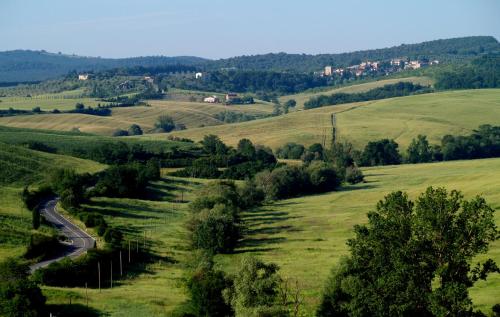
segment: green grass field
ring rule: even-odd
[[[252,253],[269,262],[277,263],[281,268],[282,275],[299,281],[305,300],[303,310],[304,316],[311,316],[320,299],[323,286],[329,273],[341,256],[347,254],[346,241],[352,234],[353,225],[366,222],[366,213],[374,208],[376,202],[392,191],[400,189],[408,192],[413,199],[429,185],[462,190],[467,199],[481,193],[495,209],[500,210],[500,159],[485,159],[427,164],[378,167],[365,169],[366,183],[346,187],[341,191],[280,201],[245,213],[244,217],[248,230],[235,255],[217,255],[217,266],[230,273],[234,273],[242,255]],[[187,298],[182,281],[187,256],[185,223],[187,212],[187,203],[174,202],[182,196],[186,202],[193,199],[195,190],[208,181],[187,179],[169,178],[155,183],[151,189],[159,195],[155,200],[96,198],[86,208],[100,211],[111,224],[123,228],[127,236],[136,239],[146,231],[154,252],[171,261],[166,260],[148,267],[148,272],[131,279],[121,281],[118,287],[103,290],[100,294],[95,290],[89,290],[90,306],[102,313],[114,316],[166,316]],[[500,296],[500,275],[492,275],[488,281],[478,283],[471,293],[475,304],[487,312]],[[73,303],[85,304],[85,288],[66,288],[44,287],[50,304],[67,304],[71,295]],[[500,263],[500,240],[482,258],[488,256]],[[500,214],[496,214],[496,222],[500,222]]]
[[[360,84],[356,84],[348,85],[343,87],[331,89],[321,89],[310,91],[308,91],[296,94],[283,96],[279,98],[281,104],[283,104],[287,101],[293,99],[297,102],[297,109],[303,109],[303,104],[311,98],[316,97],[320,95],[330,95],[336,93],[356,93],[365,92],[372,89],[399,82],[411,82],[416,84],[420,84],[426,86],[433,84],[433,80],[427,77],[408,77],[389,79],[383,79]]]
[[[239,261],[241,254],[252,253],[267,261],[276,263],[281,267],[281,271],[284,276],[298,280],[305,296],[305,307],[309,317],[319,302],[323,286],[330,271],[338,262],[340,257],[347,254],[346,240],[353,235],[353,225],[367,222],[366,213],[374,208],[377,202],[393,190],[407,191],[413,200],[428,186],[443,186],[450,190],[455,189],[461,190],[468,199],[479,194],[484,196],[492,207],[496,209],[496,223],[500,222],[500,159],[486,159],[484,160],[462,161],[429,164],[380,167],[364,170],[367,183],[347,187],[343,191],[279,201],[274,204],[246,213],[244,218],[248,226],[248,234],[242,242],[237,255],[219,256],[219,263],[229,271],[233,271]],[[476,305],[485,310],[490,310],[500,297],[500,274],[495,274],[486,282],[480,281],[471,292]],[[496,241],[487,255],[500,263],[500,241]],[[480,256],[483,260],[487,256]]]
[[[438,143],[445,134],[467,134],[482,124],[500,124],[500,89],[451,91],[357,103],[332,106],[291,113],[286,115],[242,123],[192,129],[172,133],[173,135],[199,140],[208,134],[216,134],[225,142],[234,146],[241,138],[250,138],[254,143],[267,145],[276,148],[288,142],[295,142],[307,145],[321,141],[326,134],[327,143],[331,138],[331,115],[336,113],[337,128],[339,140],[352,142],[356,147],[363,147],[367,142],[383,138],[393,138],[404,148],[419,134],[426,134],[432,143]],[[148,139],[156,139],[156,134],[142,137]]]
[[[139,124],[145,132],[152,130],[156,121],[160,115],[168,115],[172,117],[176,123],[180,123],[185,124],[187,128],[193,128],[203,126],[219,125],[224,123],[214,117],[218,113],[226,111],[237,112],[256,115],[265,115],[272,112],[272,106],[265,104],[243,105],[225,106],[221,104],[211,104],[195,102],[169,101],[165,100],[157,101],[152,100],[148,102],[151,107],[141,106],[118,108],[112,108],[112,116],[98,116],[82,114],[49,114],[14,116],[0,118],[0,125],[23,128],[46,129],[65,131],[69,131],[76,128],[83,132],[93,133],[105,135],[110,135],[117,129],[127,129],[133,124]],[[71,107],[74,108],[74,102]],[[32,107],[27,107],[31,110]]]

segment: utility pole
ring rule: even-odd
[[[131,242],[129,238],[128,245],[128,263],[132,262],[131,261]]]
[[[121,249],[119,254],[120,264],[120,276],[122,276],[122,253]]]
[[[88,309],[88,292],[87,283],[86,281],[85,286],[86,301],[86,305]]]
[[[113,270],[112,259],[110,263],[111,268],[110,281],[110,286],[112,289],[113,285]]]
[[[100,262],[98,262],[98,282],[99,292],[101,292],[101,281],[100,266]]]

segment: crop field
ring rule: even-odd
[[[383,196],[395,190],[407,191],[413,200],[428,186],[444,186],[449,189],[460,189],[468,199],[478,194],[483,195],[494,209],[500,210],[500,194],[496,189],[500,184],[500,159],[478,160],[412,165],[388,166],[365,169],[366,183],[346,187],[340,191],[279,201],[245,213],[244,218],[247,228],[246,234],[235,254],[216,256],[217,266],[230,273],[234,273],[242,255],[251,253],[269,262],[277,263],[281,268],[280,272],[285,277],[298,280],[305,300],[303,310],[305,316],[311,316],[320,299],[323,286],[330,271],[342,256],[347,254],[346,240],[352,236],[353,225],[366,222],[366,215]],[[103,213],[108,223],[123,229],[128,240],[141,240],[145,231],[151,249],[163,259],[147,268],[147,272],[133,278],[119,281],[113,289],[104,289],[101,294],[96,290],[89,290],[89,305],[97,311],[114,316],[149,315],[167,315],[187,299],[182,281],[186,267],[186,260],[189,255],[185,227],[188,201],[192,200],[194,191],[208,180],[181,179],[168,177],[154,183],[150,189],[159,195],[154,200],[95,198],[85,208]],[[472,290],[473,301],[479,308],[488,311],[500,295],[500,277],[497,273],[485,281],[479,282]],[[71,298],[73,303],[84,305],[85,301],[85,288],[73,288],[43,287],[50,304],[67,304]],[[490,257],[500,262],[500,241],[496,241],[487,255],[480,255],[481,260]],[[496,213],[496,222],[500,222],[500,214]],[[182,196],[185,202],[178,202]]]
[[[436,93],[332,106],[290,113],[286,115],[242,123],[192,129],[172,133],[177,136],[199,140],[208,134],[216,134],[225,142],[234,146],[242,138],[248,138],[257,144],[261,144],[276,148],[288,142],[295,142],[307,145],[326,139],[327,144],[331,139],[332,133],[331,115],[336,114],[337,137],[339,141],[348,141],[360,148],[370,141],[385,138],[393,138],[404,149],[419,134],[426,134],[431,143],[438,143],[445,134],[467,134],[482,124],[500,124],[500,89],[483,89],[442,92]],[[142,138],[155,139],[157,135],[149,135]]]
[[[83,90],[73,90],[60,93],[34,95],[30,97],[24,96],[12,96],[0,97],[0,109],[5,110],[11,108],[19,110],[31,110],[35,107],[39,107],[44,111],[51,111],[55,109],[61,110],[69,110],[74,109],[76,103],[82,103],[87,106],[95,107],[99,104],[103,105],[108,104],[95,98],[88,98],[82,97]]]
[[[212,104],[193,102],[171,101],[162,100],[157,102],[152,100],[147,102],[152,106],[141,106],[118,108],[112,108],[112,116],[98,116],[82,114],[48,114],[13,116],[0,118],[0,125],[23,128],[46,129],[65,131],[69,131],[76,128],[83,132],[93,133],[105,135],[110,135],[117,129],[127,129],[133,124],[139,124],[145,132],[153,130],[156,121],[160,115],[168,115],[172,117],[176,123],[180,123],[185,124],[187,128],[193,128],[202,126],[219,125],[224,123],[214,117],[218,113],[227,111],[257,115],[265,115],[272,112],[272,107],[266,104],[240,105],[225,106],[221,104]],[[71,107],[74,108],[74,102]]]
[[[282,104],[289,100],[294,99],[297,103],[297,108],[302,109],[305,102],[309,100],[310,98],[319,96],[320,95],[330,95],[336,93],[356,93],[365,92],[372,89],[384,86],[390,84],[394,84],[398,82],[411,82],[415,84],[420,84],[426,86],[434,84],[431,78],[421,76],[423,77],[407,77],[401,78],[385,79],[359,84],[355,84],[333,89],[320,89],[320,90],[311,92],[309,91],[292,95],[288,95],[280,97],[279,99]]]

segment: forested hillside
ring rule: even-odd
[[[137,66],[150,67],[165,65],[173,65],[177,64],[190,65],[196,64],[204,61],[204,59],[196,57],[170,57],[160,56],[138,57],[120,59],[116,59],[93,57],[84,57],[72,55],[50,53],[43,51],[20,50],[0,52],[0,83],[11,82],[29,82],[50,79],[66,74],[71,71],[96,71],[120,67],[133,67]]]
[[[451,61],[467,59],[474,57],[480,54],[500,51],[500,44],[494,37],[488,36],[475,36],[471,37],[466,37],[429,41],[416,44],[404,44],[388,48],[358,51],[354,52],[335,54],[324,54],[314,55],[300,54],[274,53],[262,55],[244,56],[230,58],[206,63],[207,67],[216,68],[230,68],[264,70],[313,71],[322,69],[325,65],[342,66],[347,66],[360,63],[365,60],[385,60],[393,58],[406,57],[413,59],[424,58],[433,59],[437,59],[441,61]]]

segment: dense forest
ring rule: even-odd
[[[494,37],[488,36],[473,36],[471,37],[466,37],[429,41],[416,44],[404,44],[388,48],[358,51],[354,52],[335,54],[322,54],[318,55],[298,54],[274,53],[262,55],[244,56],[236,57],[215,61],[205,62],[206,67],[214,69],[223,68],[230,68],[263,70],[299,71],[303,72],[316,71],[321,69],[326,65],[331,65],[341,67],[360,63],[365,60],[387,60],[392,58],[407,57],[413,59],[424,58],[433,59],[437,59],[441,61],[452,61],[473,58],[480,54],[500,51],[500,44]]]

